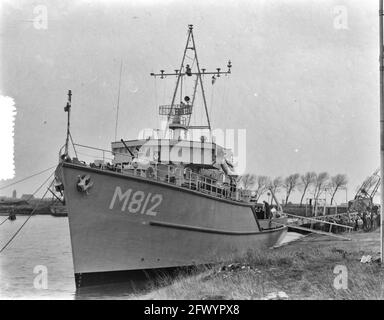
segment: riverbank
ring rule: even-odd
[[[175,278],[164,277],[160,285],[153,285],[151,292],[142,296],[134,296],[138,299],[264,299],[269,295],[279,292],[284,292],[289,299],[384,299],[384,268],[378,262],[364,263],[359,262],[363,255],[371,255],[374,260],[379,257],[380,247],[380,229],[370,233],[359,232],[347,234],[353,240],[349,241],[338,240],[327,236],[311,235],[281,247],[261,252],[251,252],[243,259],[225,263],[214,267],[201,269],[191,274],[182,274]],[[348,289],[335,289],[334,282],[338,274],[334,273],[337,265],[346,271]]]
[[[60,207],[61,205],[51,199],[33,199],[28,201],[24,201],[17,199],[15,199],[19,201],[14,203],[10,202],[7,203],[6,201],[0,202],[0,216],[7,216],[11,211],[17,215],[30,215],[33,211],[34,215],[50,215],[52,212],[51,207]]]

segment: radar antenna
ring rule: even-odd
[[[172,129],[181,129],[185,130],[194,129],[209,129],[211,132],[211,124],[208,111],[202,76],[207,75],[212,75],[212,83],[222,75],[230,75],[232,64],[229,60],[227,66],[227,71],[221,71],[221,68],[216,68],[216,71],[206,71],[206,69],[200,67],[199,61],[197,55],[196,47],[193,32],[193,25],[189,24],[188,27],[188,33],[187,40],[179,70],[175,68],[174,73],[167,73],[163,70],[160,70],[160,73],[152,73],[149,75],[163,79],[169,76],[176,76],[177,78],[176,85],[170,105],[163,105],[159,107],[159,114],[167,117],[167,126]],[[207,125],[190,126],[192,111],[195,100],[198,84],[200,84],[205,112],[207,121]],[[180,105],[175,103],[178,90],[182,85],[184,77],[190,77],[195,76],[195,81],[193,90],[192,99],[188,96],[184,96],[184,101],[180,101]],[[186,64],[185,59],[189,50],[194,54],[194,61],[196,61],[196,71],[192,70],[193,66]],[[180,88],[180,92],[182,92],[182,88]]]

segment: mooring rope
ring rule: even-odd
[[[0,224],[0,226],[8,220],[8,217],[4,219]]]
[[[27,180],[31,178],[41,174],[57,166],[58,165],[54,165],[54,166],[48,168],[32,175],[17,181],[5,186],[1,187],[0,190],[1,190],[16,184]],[[0,226],[4,224],[8,219],[8,217],[7,216],[0,224]],[[35,194],[32,194],[26,201],[28,202],[32,197]]]
[[[44,170],[27,177],[17,181],[5,186],[1,187],[0,186],[0,190],[4,189],[16,184],[24,181],[33,177],[41,174],[57,166],[58,165],[54,165],[54,166],[48,168]]]
[[[8,241],[0,250],[0,252],[1,254],[3,250],[4,251],[17,235],[29,220],[33,215],[37,208],[39,204],[38,202],[37,202],[34,209],[33,209],[28,217],[20,227]],[[53,171],[52,173],[36,190],[30,197],[31,198],[39,191],[52,176],[54,173]],[[50,186],[52,185],[53,181],[52,181],[47,189],[43,195],[40,200],[42,200],[45,196],[47,193]]]

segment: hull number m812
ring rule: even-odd
[[[134,191],[131,189],[126,190],[124,193],[118,185],[115,189],[112,199],[109,206],[109,209],[112,210],[117,206],[118,209],[120,205],[121,211],[127,211],[133,214],[144,214],[152,216],[156,216],[158,212],[154,210],[160,206],[164,197],[160,194],[153,194],[150,192],[146,193],[140,190]]]

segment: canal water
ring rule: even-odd
[[[71,249],[68,222],[68,218],[38,215],[31,218],[12,242],[0,255],[0,299],[85,299],[89,298],[96,299],[126,299],[137,297],[138,292],[132,292],[132,288],[125,285],[116,285],[97,287],[76,292],[74,281]],[[4,245],[18,229],[27,217],[19,215],[15,221],[7,221],[0,226],[0,248]],[[283,242],[295,240],[302,235],[288,232]],[[41,281],[42,274],[47,274],[47,283]],[[2,221],[6,218],[0,215]]]

